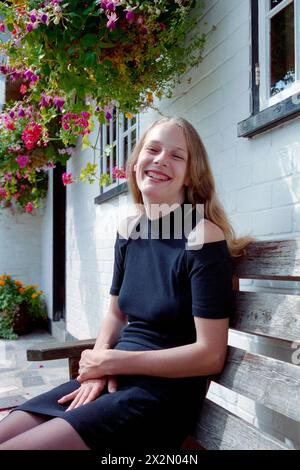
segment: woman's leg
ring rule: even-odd
[[[0,450],[90,450],[72,426],[66,421],[60,418],[54,418],[41,424],[14,437],[1,444],[0,445]]]
[[[44,415],[35,414],[23,411],[15,410],[17,411],[13,411],[0,422],[0,444],[14,437],[47,421],[52,418]]]

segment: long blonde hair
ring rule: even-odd
[[[255,240],[253,237],[245,236],[237,238],[234,230],[229,221],[224,209],[221,204],[216,193],[214,179],[205,147],[198,133],[195,129],[188,121],[181,117],[163,117],[151,125],[145,132],[136,146],[130,158],[127,163],[126,173],[128,178],[128,184],[134,200],[135,204],[143,204],[142,195],[137,184],[134,168],[147,136],[150,131],[155,127],[164,123],[174,123],[182,129],[186,140],[188,151],[188,172],[190,179],[190,183],[186,190],[186,197],[188,202],[194,206],[197,204],[204,204],[204,217],[215,224],[223,230],[231,256],[236,257],[241,255],[247,245]]]

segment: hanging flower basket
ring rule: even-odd
[[[98,149],[89,142],[88,135],[93,129],[94,117],[104,124],[113,118],[115,108],[129,116],[154,106],[155,97],[171,96],[174,88],[188,70],[201,62],[206,36],[199,31],[198,22],[203,10],[202,0],[77,0],[12,0],[8,2],[0,2],[0,31],[8,34],[2,42],[0,37],[1,53],[8,58],[0,67],[0,72],[8,76],[19,90],[23,98],[21,102],[11,103],[0,123],[0,162],[3,155],[4,162],[0,163],[0,199],[5,207],[10,200],[29,212],[38,206],[43,194],[37,188],[38,171],[47,171],[47,164],[55,165],[56,161],[67,160],[80,135],[84,146],[92,146],[95,154]],[[81,173],[81,181],[95,181],[94,174],[98,171],[95,161]],[[21,171],[16,166],[16,158],[24,164],[20,157],[27,157],[31,171]],[[32,193],[22,199],[25,185],[32,180]],[[25,184],[18,176],[32,174]],[[43,154],[43,164],[36,164],[35,159]],[[16,155],[7,153],[6,142]],[[26,123],[26,118],[32,112],[35,117]],[[7,184],[12,174],[13,185]],[[27,133],[32,140],[23,140]],[[27,109],[24,116],[20,106]]]
[[[11,33],[11,39],[3,44],[10,58],[10,64],[19,69],[27,68],[35,74],[36,93],[42,93],[64,95],[69,106],[74,100],[75,93],[79,102],[88,96],[94,100],[104,114],[109,113],[112,106],[117,103],[121,111],[137,112],[141,107],[152,104],[148,92],[170,93],[174,84],[187,69],[200,63],[205,37],[197,28],[197,23],[202,6],[202,1],[186,0],[143,0],[139,1],[111,0],[94,1],[78,0],[63,1],[59,0],[32,0],[20,2],[16,0],[0,5],[0,14],[4,19],[2,29],[7,28]]]

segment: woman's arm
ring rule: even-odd
[[[101,325],[100,330],[93,350],[111,348],[117,343],[120,333],[121,329],[126,325],[128,320],[126,315],[120,310],[118,303],[118,296],[114,295],[111,295],[108,310],[106,315]]]
[[[80,372],[79,381],[104,375],[147,375],[160,377],[175,378],[204,375],[216,374],[222,370],[224,363],[227,349],[228,327],[229,322],[227,318],[223,319],[214,320],[195,317],[195,323],[197,334],[197,339],[195,343],[178,347],[160,350],[142,351],[122,351],[116,350],[86,351],[80,362]]]

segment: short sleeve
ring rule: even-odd
[[[123,238],[117,232],[117,235],[114,247],[114,262],[113,275],[111,287],[109,293],[112,295],[118,295],[123,281],[126,247],[127,240]]]
[[[233,307],[232,272],[232,259],[228,251],[226,241],[222,243],[210,243],[203,245],[202,249],[198,250],[187,251],[188,260],[187,267],[191,285],[192,305],[192,312],[193,316],[211,319],[220,319],[229,317],[232,313]]]

